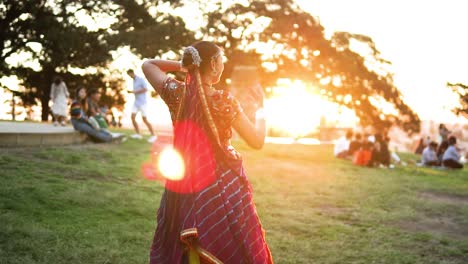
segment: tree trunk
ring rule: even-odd
[[[16,108],[15,95],[12,91],[12,120],[15,121],[16,119]]]
[[[42,74],[43,78],[38,85],[40,85],[43,87],[40,87],[42,92],[40,96],[42,111],[41,117],[42,121],[48,121],[49,119],[50,109],[49,105],[50,97],[50,92],[52,79],[55,74],[55,71],[51,69],[44,69]]]
[[[41,117],[42,121],[48,121],[49,117],[49,110],[50,112],[49,103],[49,96],[48,94],[46,95],[43,94],[41,98],[41,102],[42,112]]]

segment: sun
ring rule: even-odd
[[[265,101],[265,109],[267,117],[267,123],[270,128],[288,133],[288,136],[297,137],[302,137],[314,131],[320,124],[321,114],[320,116],[321,110],[324,106],[323,100],[317,95],[310,91],[304,83],[300,81],[282,80],[277,87],[272,88],[272,96]]]
[[[321,125],[339,127],[354,127],[359,121],[353,111],[323,98],[318,90],[311,87],[299,80],[282,79],[278,82],[278,86],[270,89],[272,96],[265,101],[265,109],[267,117],[268,128],[285,133],[290,137],[299,138],[317,131]]]

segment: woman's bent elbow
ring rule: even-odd
[[[257,142],[253,142],[248,145],[254,149],[258,150],[262,149],[264,145],[264,141],[255,141]]]
[[[145,74],[145,71],[148,67],[150,64],[151,63],[147,60],[146,60],[142,63],[141,68],[142,70]]]

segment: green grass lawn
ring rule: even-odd
[[[243,153],[248,174],[254,189],[254,198],[276,263],[468,263],[468,170],[458,171],[435,170],[410,166],[393,169],[375,169],[356,167],[346,161],[332,158],[332,148],[328,146],[268,145],[261,151],[249,150],[244,144],[236,143],[237,148]],[[141,175],[140,166],[149,156],[150,145],[143,141],[129,140],[120,145],[91,145],[45,148],[2,149],[0,153],[0,263],[87,263],[147,263],[150,245],[155,227],[155,215],[163,189],[159,183],[145,180]],[[415,158],[405,154],[404,159]]]

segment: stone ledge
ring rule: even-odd
[[[80,144],[86,142],[87,136],[78,132],[67,132],[65,133],[0,133],[0,147],[9,147],[32,146],[48,146],[61,145]]]

